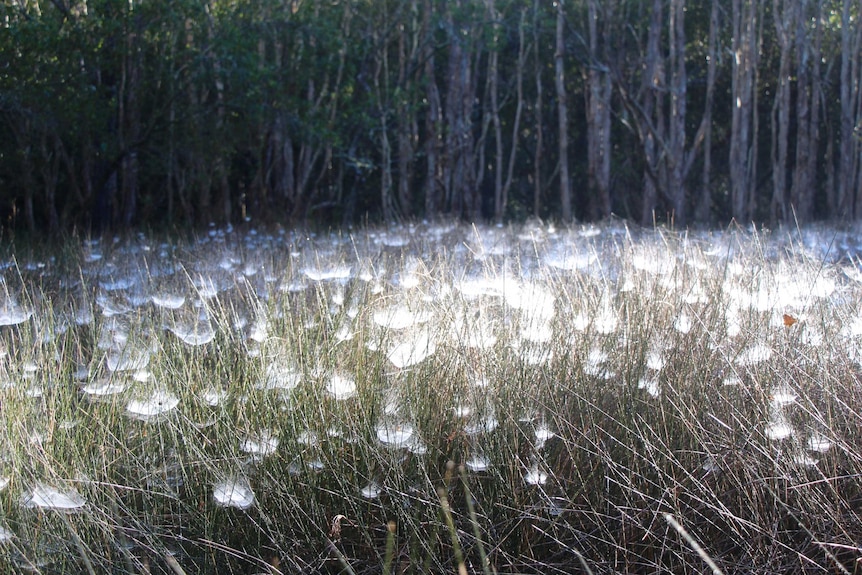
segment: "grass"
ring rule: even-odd
[[[19,246],[0,260],[0,359],[0,563],[21,573],[612,573],[656,572],[771,573],[858,573],[862,567],[860,361],[862,357],[862,288],[858,263],[827,240],[854,237],[809,231],[682,234],[620,227],[556,229],[535,225],[508,229],[424,225],[318,236],[249,230],[167,242],[149,237],[96,241],[69,240],[57,247]]]

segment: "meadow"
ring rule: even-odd
[[[856,229],[694,232],[632,229],[621,223],[563,228],[537,221],[505,228],[426,224],[316,234],[278,229],[216,229],[190,238],[71,238],[55,246],[12,243],[0,256],[0,571],[26,573],[220,574],[287,573],[862,573],[862,379],[862,273]]]

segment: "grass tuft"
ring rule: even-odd
[[[714,573],[856,573],[862,560],[861,541],[862,413],[862,276],[849,231],[679,233],[608,226],[565,229],[534,223],[519,229],[420,225],[325,235],[250,230],[174,240],[141,236],[22,247],[0,256],[0,566],[5,572],[220,573],[605,573],[702,572],[705,564]]]

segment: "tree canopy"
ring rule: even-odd
[[[862,218],[862,5],[850,0],[384,0],[2,0],[0,20],[0,225],[34,230],[101,229],[147,224],[190,225],[235,222],[247,217],[286,222],[307,221],[331,224],[444,216],[500,222],[535,215],[543,218],[598,220],[614,214],[640,222],[706,223],[838,220]]]

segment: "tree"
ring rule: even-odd
[[[712,215],[712,192],[711,185],[713,114],[718,54],[719,0],[712,0],[709,19],[709,30],[708,34],[706,92],[702,122],[704,147],[699,200],[695,209],[695,219],[701,222],[710,222]]]
[[[533,216],[537,217],[541,216],[542,206],[543,159],[544,145],[543,91],[542,60],[540,54],[540,24],[541,0],[534,0],[532,9],[533,49],[535,76],[535,97],[534,106],[535,146],[533,160]]]
[[[515,109],[510,138],[508,159],[506,159],[501,117],[501,106],[499,96],[499,80],[498,57],[501,46],[501,16],[496,9],[495,0],[488,0],[489,14],[494,32],[490,54],[488,70],[491,89],[492,120],[494,125],[495,145],[494,220],[499,224],[503,223],[514,178],[514,171],[519,149],[519,135],[524,104],[524,91],[523,84],[527,53],[529,49],[526,40],[526,8],[522,8],[519,17],[517,58],[514,64],[515,70]]]
[[[771,219],[862,218],[862,81],[860,4],[853,0],[654,0],[648,3],[619,0],[543,3],[538,0],[384,0],[375,3],[230,0],[122,2],[114,0],[8,0],[0,4],[0,210],[3,223],[37,231],[92,225],[94,229],[160,222],[202,225],[250,216],[282,221],[351,222],[363,217],[385,220],[444,214],[473,221],[488,217],[499,223],[528,213],[567,220],[604,218],[614,209],[650,225],[657,216],[682,227],[692,218],[699,221]]]
[[[790,199],[796,218],[803,223],[812,218],[815,192],[817,184],[818,139],[818,129],[821,93],[820,71],[822,56],[822,34],[823,0],[816,0],[813,15],[810,0],[801,0],[798,7],[796,26],[797,95],[796,100],[796,122],[797,130],[794,171]],[[815,30],[811,30],[808,23],[813,21]]]
[[[568,222],[572,221],[571,186],[569,173],[568,150],[568,110],[565,83],[565,64],[564,60],[565,48],[565,14],[563,6],[563,0],[556,0],[557,4],[556,37],[556,50],[554,58],[555,64],[555,84],[557,101],[559,144],[560,188],[561,214],[563,221]]]
[[[610,21],[613,17],[614,1],[600,3],[596,0],[587,0],[588,42],[588,61],[585,67],[587,143],[588,156],[587,160],[588,190],[592,201],[591,218],[600,218],[610,216],[611,212],[610,180],[611,160],[611,104],[612,88],[609,64]],[[600,16],[602,26],[600,30]]]
[[[791,78],[791,52],[794,42],[793,34],[795,30],[797,0],[773,0],[773,16],[780,52],[780,64],[778,73],[777,84],[772,116],[772,153],[773,191],[771,205],[771,219],[784,221],[788,220],[787,191],[787,178],[788,162]]]
[[[425,215],[430,217],[437,213],[441,205],[439,181],[441,177],[439,156],[442,143],[442,121],[441,98],[436,79],[435,54],[436,49],[432,29],[432,21],[434,17],[431,0],[424,0],[422,26],[424,71],[423,80],[426,90],[427,109],[425,123],[426,141],[425,145],[426,171],[424,188],[425,198]]]
[[[729,154],[731,194],[731,216],[739,222],[747,222],[751,216],[754,200],[754,187],[756,180],[756,142],[757,138],[755,96],[755,71],[758,63],[759,45],[758,25],[760,13],[760,0],[732,0],[732,41],[731,50],[733,55],[731,96],[732,100],[732,119]]]
[[[860,142],[854,136],[862,111],[860,107],[862,99],[860,60],[859,52],[862,48],[862,27],[859,23],[858,3],[847,0],[843,0],[841,16],[841,57],[840,80],[840,103],[841,109],[839,159],[839,179],[837,189],[837,216],[862,218],[862,178],[860,178]],[[858,11],[854,14],[851,9],[855,4]]]

